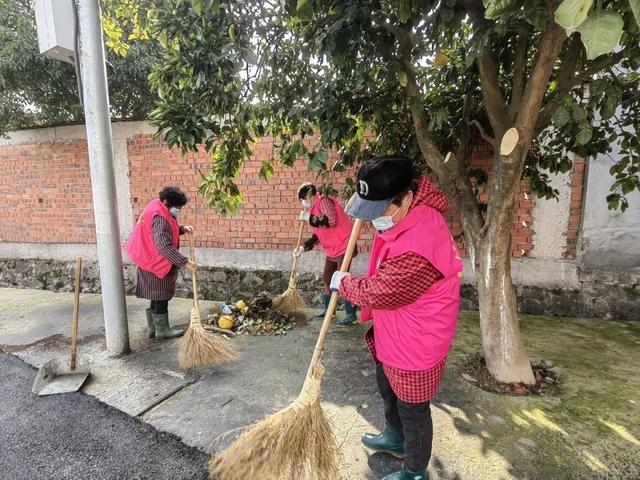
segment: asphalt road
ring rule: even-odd
[[[0,352],[0,478],[10,480],[106,479],[203,480],[207,478],[206,469],[207,456],[203,452],[185,445],[174,435],[159,432],[152,427],[96,400],[92,397],[79,393],[39,397],[30,392],[36,370],[16,357]]]

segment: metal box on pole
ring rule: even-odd
[[[39,47],[40,52],[46,56],[69,63],[74,63],[75,51],[75,37],[76,25],[73,7],[72,0],[36,0],[35,5],[35,13]]]

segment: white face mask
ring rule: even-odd
[[[303,209],[306,210],[310,208],[311,206],[310,202],[308,200],[304,199],[303,198],[302,203]]]
[[[177,217],[180,212],[180,209],[176,207],[171,207],[169,210],[171,215],[175,218],[176,217]]]
[[[400,210],[402,210],[402,205],[397,208],[393,215],[387,216],[381,216],[371,221],[373,225],[378,231],[383,232],[392,228],[395,224],[393,220]],[[404,204],[407,200],[408,205],[412,205],[414,196],[412,193],[410,201],[405,198]],[[404,215],[408,214],[408,209],[406,210]]]
[[[377,230],[382,232],[391,229],[395,224],[393,219],[402,208],[398,208],[394,214],[390,216],[381,216],[371,221],[373,225]]]

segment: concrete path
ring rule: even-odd
[[[193,372],[182,372],[177,365],[177,341],[154,342],[145,338],[144,302],[134,298],[127,298],[133,354],[121,358],[108,358],[104,348],[102,309],[99,296],[87,294],[81,298],[80,335],[80,353],[93,359],[92,377],[82,391],[104,401],[112,399],[114,391],[133,380],[144,380],[150,371],[184,379],[188,384],[138,417],[161,432],[171,432],[188,445],[210,454],[227,446],[239,429],[290,403],[297,395],[302,384],[319,329],[319,321],[304,321],[283,337],[237,337],[235,341],[241,352],[240,362],[213,368],[203,368]],[[512,422],[513,415],[504,413],[519,401],[497,397],[464,384],[454,369],[450,368],[445,376],[443,387],[432,407],[436,435],[430,471],[433,480],[485,480],[550,478],[535,474],[537,462],[532,454],[537,445],[528,439],[529,433]],[[374,480],[401,468],[401,462],[385,456],[369,456],[360,444],[359,437],[366,432],[377,432],[383,425],[382,403],[375,384],[374,367],[362,339],[366,327],[358,325],[345,329],[331,329],[323,362],[326,368],[322,394],[323,406],[333,421],[335,434],[342,450],[342,479]],[[67,352],[73,294],[26,290],[0,289],[0,348],[37,367],[51,358]],[[171,322],[187,324],[191,303],[188,299],[174,299],[170,304]],[[476,319],[471,321],[460,332],[477,331]],[[553,478],[593,478],[560,473]],[[536,442],[545,442],[544,432],[541,428]],[[526,404],[541,405],[535,399]],[[521,436],[524,443],[516,443]]]
[[[0,406],[0,478],[15,480],[87,479],[97,480],[106,479],[203,480],[207,478],[205,453],[184,444],[174,435],[163,433],[142,422],[106,405],[94,398],[80,393],[72,393],[38,398],[30,392],[35,369],[13,356],[0,353]]]

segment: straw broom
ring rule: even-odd
[[[209,364],[228,362],[237,359],[237,351],[230,341],[223,337],[211,333],[205,330],[201,320],[198,295],[197,272],[192,272],[192,277],[194,297],[194,305],[191,311],[190,325],[186,332],[180,341],[178,353],[178,359],[180,367],[186,369]],[[195,251],[193,235],[190,231],[188,234],[191,260],[195,263]]]
[[[320,404],[320,388],[324,367],[320,364],[326,338],[338,300],[338,295],[335,291],[331,297],[304,384],[296,401],[286,408],[269,416],[243,433],[226,449],[212,458],[208,467],[212,478],[219,480],[243,480],[257,478],[265,480],[335,480],[339,475],[339,452],[329,422]],[[341,267],[341,271],[347,271],[354,251],[362,221],[356,219]]]
[[[294,255],[291,273],[287,290],[276,298],[273,302],[273,306],[279,310],[288,313],[296,313],[306,308],[305,301],[297,287],[297,266],[299,255]],[[296,247],[296,251],[301,246],[304,227],[306,222],[301,219]]]

